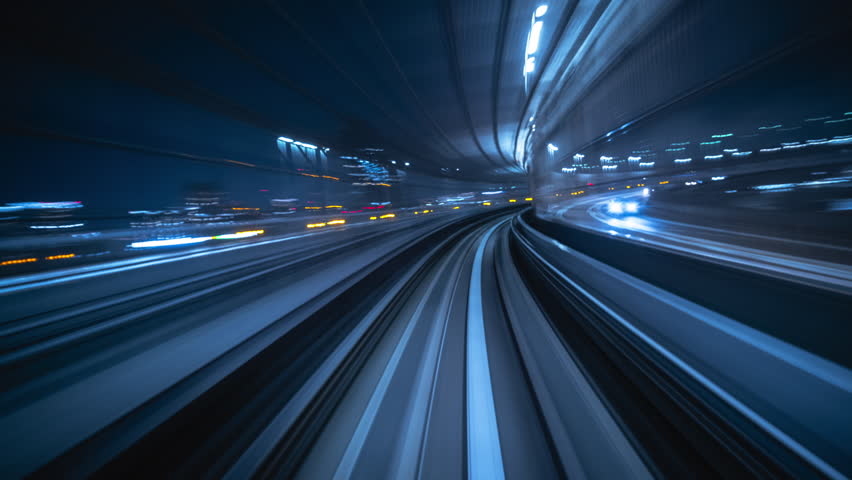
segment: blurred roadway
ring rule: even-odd
[[[651,191],[660,182],[652,181],[641,181],[630,190],[619,190],[596,193],[565,201],[562,205],[552,208],[549,218],[591,231],[608,234],[646,245],[770,275],[776,275],[795,282],[831,289],[844,294],[852,294],[852,248],[844,244],[844,238],[838,238],[835,243],[812,241],[762,233],[756,228],[748,229],[749,220],[760,213],[729,209],[726,216],[729,222],[744,225],[737,229],[714,225],[711,215],[702,215],[701,207],[694,207],[687,218],[681,205],[656,205],[645,209],[645,202],[655,194]],[[613,201],[619,204],[636,203],[638,211],[613,213],[609,207]],[[658,218],[668,213],[669,218]]]
[[[542,234],[512,207],[389,221],[370,228],[354,225],[202,251],[195,250],[53,275],[4,280],[1,367],[5,381],[0,400],[0,445],[4,450],[3,470],[9,476],[114,478],[120,476],[363,478],[617,478],[753,476],[842,477],[850,473],[850,437],[834,427],[851,423],[852,375],[847,368],[777,338],[607,265]],[[592,214],[602,197],[581,201]],[[776,279],[766,278],[764,288],[771,290]],[[775,375],[797,385],[794,392]],[[743,293],[753,285],[741,278]],[[615,241],[608,233],[598,243]]]

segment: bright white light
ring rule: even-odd
[[[292,143],[296,144],[295,145],[314,150],[317,149],[317,146],[310,144],[305,143],[297,141],[296,141]]]
[[[641,167],[653,167],[655,164],[655,162],[640,162],[639,165]]]
[[[570,168],[566,167],[563,167],[562,170],[563,173],[574,173],[576,172],[576,168],[572,167]]]
[[[687,163],[691,162],[692,159],[690,158],[682,158],[678,159],[675,159],[674,162],[677,163]]]
[[[35,225],[29,227],[32,229],[55,229],[72,228],[84,226],[81,222],[76,224],[54,225]]]
[[[624,210],[628,213],[637,213],[639,207],[637,202],[626,202],[624,205]]]
[[[708,160],[720,159],[724,157],[723,156],[722,154],[719,154],[715,155],[706,155],[704,158]]]
[[[616,165],[603,165],[601,168],[604,170],[612,170],[617,169],[618,166]]]
[[[540,5],[535,11],[535,17],[537,18],[541,17],[546,14],[548,10],[548,6],[546,5]]]
[[[391,161],[392,164],[396,164],[396,161],[394,160]]]
[[[609,161],[613,160],[613,157],[609,156],[600,156],[600,161]]]
[[[283,137],[278,137],[278,140],[281,141],[288,143],[293,143],[294,141],[295,140],[285,137],[281,136]]]
[[[620,202],[616,201],[612,201],[608,202],[607,207],[608,212],[612,214],[620,214],[624,212],[624,205]]]
[[[410,166],[410,163],[409,162],[405,162],[404,165],[406,166]]]
[[[573,158],[576,161],[582,161],[586,155],[578,153],[574,155]]]
[[[260,233],[257,231],[247,231],[245,232],[241,232],[230,234],[217,235],[215,238],[218,239],[239,239],[246,238],[259,235]]]
[[[751,155],[752,153],[752,151],[743,151],[745,152],[741,152],[733,153],[732,156],[738,157],[742,157]]]
[[[711,180],[716,181],[726,180],[725,179],[727,178],[724,176],[715,176],[711,177]]]
[[[551,143],[550,142],[547,146],[548,151],[551,153],[555,152],[559,150],[558,147],[557,147]]]
[[[629,156],[628,159],[630,161],[640,161],[642,157],[640,156]]]
[[[644,188],[643,191],[643,196],[647,197],[650,196],[650,189],[648,188]]]
[[[130,244],[130,248],[144,248],[166,246],[183,245],[199,243],[211,240],[213,237],[187,237],[174,239],[158,240],[138,242],[134,242]]]
[[[503,189],[498,191],[492,191],[480,192],[484,195],[492,195],[504,193]]]
[[[544,23],[540,21],[536,21],[532,26],[527,44],[526,53],[528,55],[532,55],[537,51],[539,44],[539,40],[543,24]]]
[[[524,73],[530,73],[534,71],[535,67],[535,57],[527,57],[524,69]]]

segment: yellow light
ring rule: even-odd
[[[416,215],[420,213],[419,211],[415,211],[414,214]]]
[[[320,209],[323,207],[317,207],[310,206],[306,207],[303,208],[307,209]]]
[[[668,181],[662,181],[658,183],[662,185],[664,184],[668,184],[670,182]]]
[[[307,227],[310,228],[317,228],[326,226],[326,223],[315,223],[313,224],[308,224]]]
[[[380,218],[384,219],[385,218],[394,218],[395,216],[395,214],[391,213],[387,214],[385,214],[380,216]]]
[[[455,206],[455,207],[452,208],[454,209],[459,209],[460,207],[459,206]]]
[[[524,199],[526,200],[524,201],[533,201],[533,197],[528,197]]]
[[[335,225],[344,224],[347,222],[343,219],[335,219],[337,220],[332,220],[326,223],[329,225]]]
[[[330,176],[324,175],[323,175],[322,178],[332,179],[337,181],[341,180],[337,177]]]
[[[236,232],[236,235],[258,235],[262,234],[266,231],[264,230],[252,230],[250,231],[246,231]]]
[[[486,206],[490,206],[493,204],[490,202],[483,202],[483,205]]]
[[[72,254],[66,254],[56,255],[45,257],[46,260],[54,260],[71,258],[75,257],[75,254],[71,253]]]
[[[628,185],[628,186],[625,187],[628,189],[630,189],[632,187]]]
[[[376,185],[380,186],[384,186],[389,187],[392,185],[385,183],[376,183]]]
[[[376,216],[372,216],[371,215],[370,220],[376,220],[377,218]]]
[[[516,199],[509,199],[509,202],[512,203],[516,203]]]
[[[326,206],[325,208],[344,208],[340,205],[328,205],[330,206]]]
[[[30,263],[35,262],[39,259],[35,258],[24,258],[26,259],[9,260],[1,262],[0,261],[0,266],[11,265],[15,264]]]

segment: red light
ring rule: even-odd
[[[594,186],[594,184],[592,183],[587,183],[587,186]]]
[[[367,209],[375,209],[378,207],[370,206],[368,206],[363,208]]]
[[[382,205],[380,205],[376,208],[384,208],[384,206]]]
[[[261,189],[258,191],[263,192],[267,192],[270,190],[266,189]]]

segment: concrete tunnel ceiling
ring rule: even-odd
[[[723,75],[742,67],[747,60],[777,47],[777,43],[804,33],[825,19],[799,16],[802,7],[777,5],[777,18],[795,18],[800,32],[793,32],[783,21],[762,37],[768,40],[738,57],[700,58],[703,66],[693,74],[688,61],[674,56],[669,60],[688,62],[674,71],[682,77],[653,90],[652,53],[656,47],[672,47],[672,37],[691,21],[691,31],[701,31],[695,20],[720,18],[711,14],[722,9],[729,19],[755,17],[748,7],[734,8],[736,2],[618,1],[547,2],[518,0],[297,2],[268,0],[254,3],[204,2],[125,4],[118,2],[59,6],[64,23],[44,28],[40,34],[56,40],[35,45],[37,53],[173,97],[176,101],[237,120],[269,135],[271,148],[280,135],[343,151],[366,147],[380,147],[418,172],[481,180],[520,180],[536,162],[550,174],[557,173],[576,152],[607,140],[607,132],[623,134],[638,121],[711,75]],[[616,101],[626,82],[642,86],[642,92],[630,91],[631,106]],[[705,45],[699,39],[689,37],[673,55]],[[648,36],[655,30],[669,36],[661,40]]]

